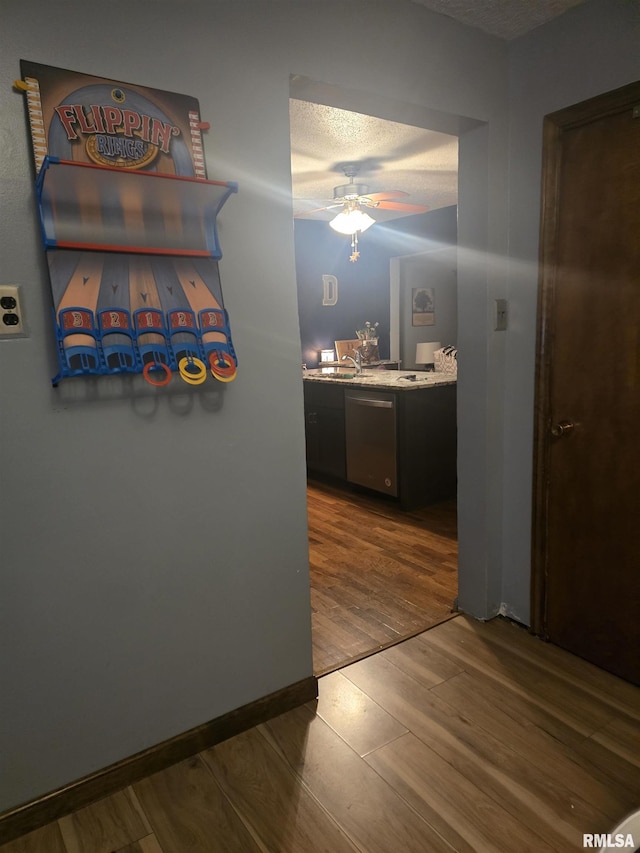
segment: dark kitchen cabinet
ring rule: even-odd
[[[304,395],[307,467],[310,472],[344,480],[346,479],[345,430],[344,411],[344,397],[343,388],[332,384],[324,384],[304,382]]]
[[[457,493],[457,439],[456,386],[452,384],[414,391],[410,390],[398,393],[398,431],[399,495],[402,508],[407,510],[455,498]]]
[[[374,467],[370,472],[359,470],[358,478],[348,477],[347,461],[354,453],[347,453],[347,439],[351,449],[360,450],[370,443],[374,420],[362,422],[363,434],[354,433],[352,424],[348,436],[345,425],[345,396],[363,396],[361,384],[355,392],[346,384],[327,380],[322,382],[304,381],[307,468],[309,473],[333,478],[357,487],[371,483],[369,488],[395,498],[403,509],[408,510],[456,498],[457,487],[456,457],[457,453],[456,384],[441,385],[425,388],[404,388],[401,392],[385,388],[382,394],[370,387],[364,396],[390,400],[393,420],[397,479],[393,477],[389,486],[379,487]],[[373,466],[377,454],[370,454]]]

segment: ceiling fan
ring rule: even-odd
[[[375,219],[368,214],[365,209],[391,210],[411,214],[425,213],[430,209],[426,206],[394,201],[399,198],[408,197],[408,193],[399,190],[370,193],[368,185],[355,182],[359,171],[358,164],[348,163],[341,167],[350,183],[334,187],[333,203],[298,215],[305,216],[326,210],[328,211],[342,208],[338,215],[328,223],[337,232],[351,237],[352,253],[350,259],[353,263],[359,258],[358,243],[358,235],[375,223]]]

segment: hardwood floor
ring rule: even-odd
[[[319,701],[300,707],[150,777],[117,794],[0,848],[0,853],[223,853],[399,853],[533,853],[583,850],[583,833],[609,833],[624,816],[640,806],[640,689],[529,635],[527,631],[499,618],[484,624],[460,615],[424,633],[321,678]]]
[[[457,592],[457,538],[455,501],[404,513],[394,502],[310,480],[308,487],[309,542],[314,674],[321,675],[360,659],[418,633],[451,617]]]

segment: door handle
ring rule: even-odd
[[[394,408],[394,402],[389,400],[385,400],[365,398],[346,397],[350,404],[354,404],[358,406],[386,408]]]
[[[551,428],[551,432],[553,436],[558,438],[565,437],[573,431],[575,427],[574,423],[567,420],[563,420],[559,422],[554,424],[553,424]]]

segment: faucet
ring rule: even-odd
[[[362,367],[360,354],[359,350],[356,350],[355,358],[351,356],[347,355],[342,356],[342,361],[351,361],[355,367],[357,375],[362,373]]]

